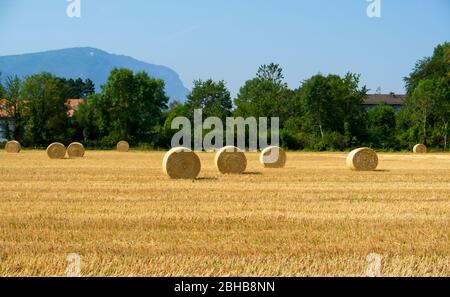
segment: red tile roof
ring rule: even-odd
[[[78,109],[80,105],[85,103],[85,99],[68,99],[66,103],[68,110],[67,114],[70,118],[74,116],[75,111],[78,110]]]

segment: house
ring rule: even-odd
[[[69,118],[72,118],[77,110],[78,110],[80,105],[84,104],[87,101],[84,99],[68,99],[66,103],[66,104],[68,108],[67,114]]]
[[[398,95],[392,92],[389,94],[371,94],[364,100],[363,105],[367,110],[368,110],[375,107],[379,104],[382,103],[386,103],[386,104],[391,106],[397,111],[398,111],[402,108],[405,103],[406,99],[406,95]]]

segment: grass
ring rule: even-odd
[[[64,275],[67,266],[66,257],[70,252],[81,255],[81,274],[87,276],[355,276],[365,275],[367,265],[366,255],[373,252],[383,255],[383,276],[450,276],[450,154],[415,155],[394,153],[380,154],[380,170],[373,172],[352,172],[345,168],[345,153],[288,153],[287,169],[261,169],[257,154],[249,154],[248,173],[240,176],[220,176],[214,167],[214,154],[200,154],[203,166],[200,179],[193,181],[172,181],[162,174],[162,152],[133,152],[127,153],[87,151],[84,160],[49,160],[44,151],[25,151],[17,155],[2,153],[0,159],[0,276],[51,276]]]

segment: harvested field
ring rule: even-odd
[[[131,152],[123,154],[117,152],[87,151],[83,159],[50,160],[44,151],[24,151],[17,155],[0,151],[0,276],[63,276],[67,267],[66,257],[70,252],[81,255],[81,274],[87,276],[355,276],[365,275],[368,254],[377,253],[383,256],[382,274],[390,276],[450,276],[450,154],[379,154],[379,166],[374,172],[354,172],[345,167],[347,153],[288,153],[288,162],[285,169],[263,169],[259,162],[259,154],[246,154],[248,159],[247,173],[242,175],[221,175],[214,166],[214,153],[199,153],[203,167],[198,180],[172,180],[163,173],[161,166],[164,152]]]

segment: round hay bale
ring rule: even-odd
[[[220,173],[225,174],[239,174],[243,173],[246,169],[247,165],[247,160],[245,154],[239,148],[232,146],[227,146],[217,151],[215,158],[215,164]]]
[[[49,145],[46,151],[49,158],[54,159],[63,159],[65,156],[66,152],[66,148],[63,144],[59,143],[53,143]]]
[[[348,156],[346,162],[347,165],[350,169],[358,171],[372,171],[376,169],[378,165],[378,158],[377,153],[373,150],[369,148],[363,147],[365,148],[354,149]]]
[[[427,153],[427,147],[424,145],[422,144],[418,144],[414,146],[413,151],[414,153],[419,154],[423,154]]]
[[[163,170],[166,175],[173,179],[193,179],[197,178],[200,172],[201,168],[201,163],[199,158],[197,154],[193,152],[187,148],[179,147],[172,149],[165,154],[163,161]]]
[[[69,145],[67,149],[67,153],[69,158],[80,158],[84,157],[85,152],[85,148],[84,147],[81,143],[75,142]]]
[[[130,147],[128,142],[126,141],[119,141],[117,144],[117,151],[120,152],[128,152]]]
[[[282,168],[285,166],[287,158],[285,151],[281,148],[276,146],[272,146],[265,148],[261,153],[260,158],[260,162],[264,167],[269,168]]]
[[[21,144],[17,141],[13,140],[6,143],[5,148],[6,152],[11,153],[19,153],[21,150]]]

